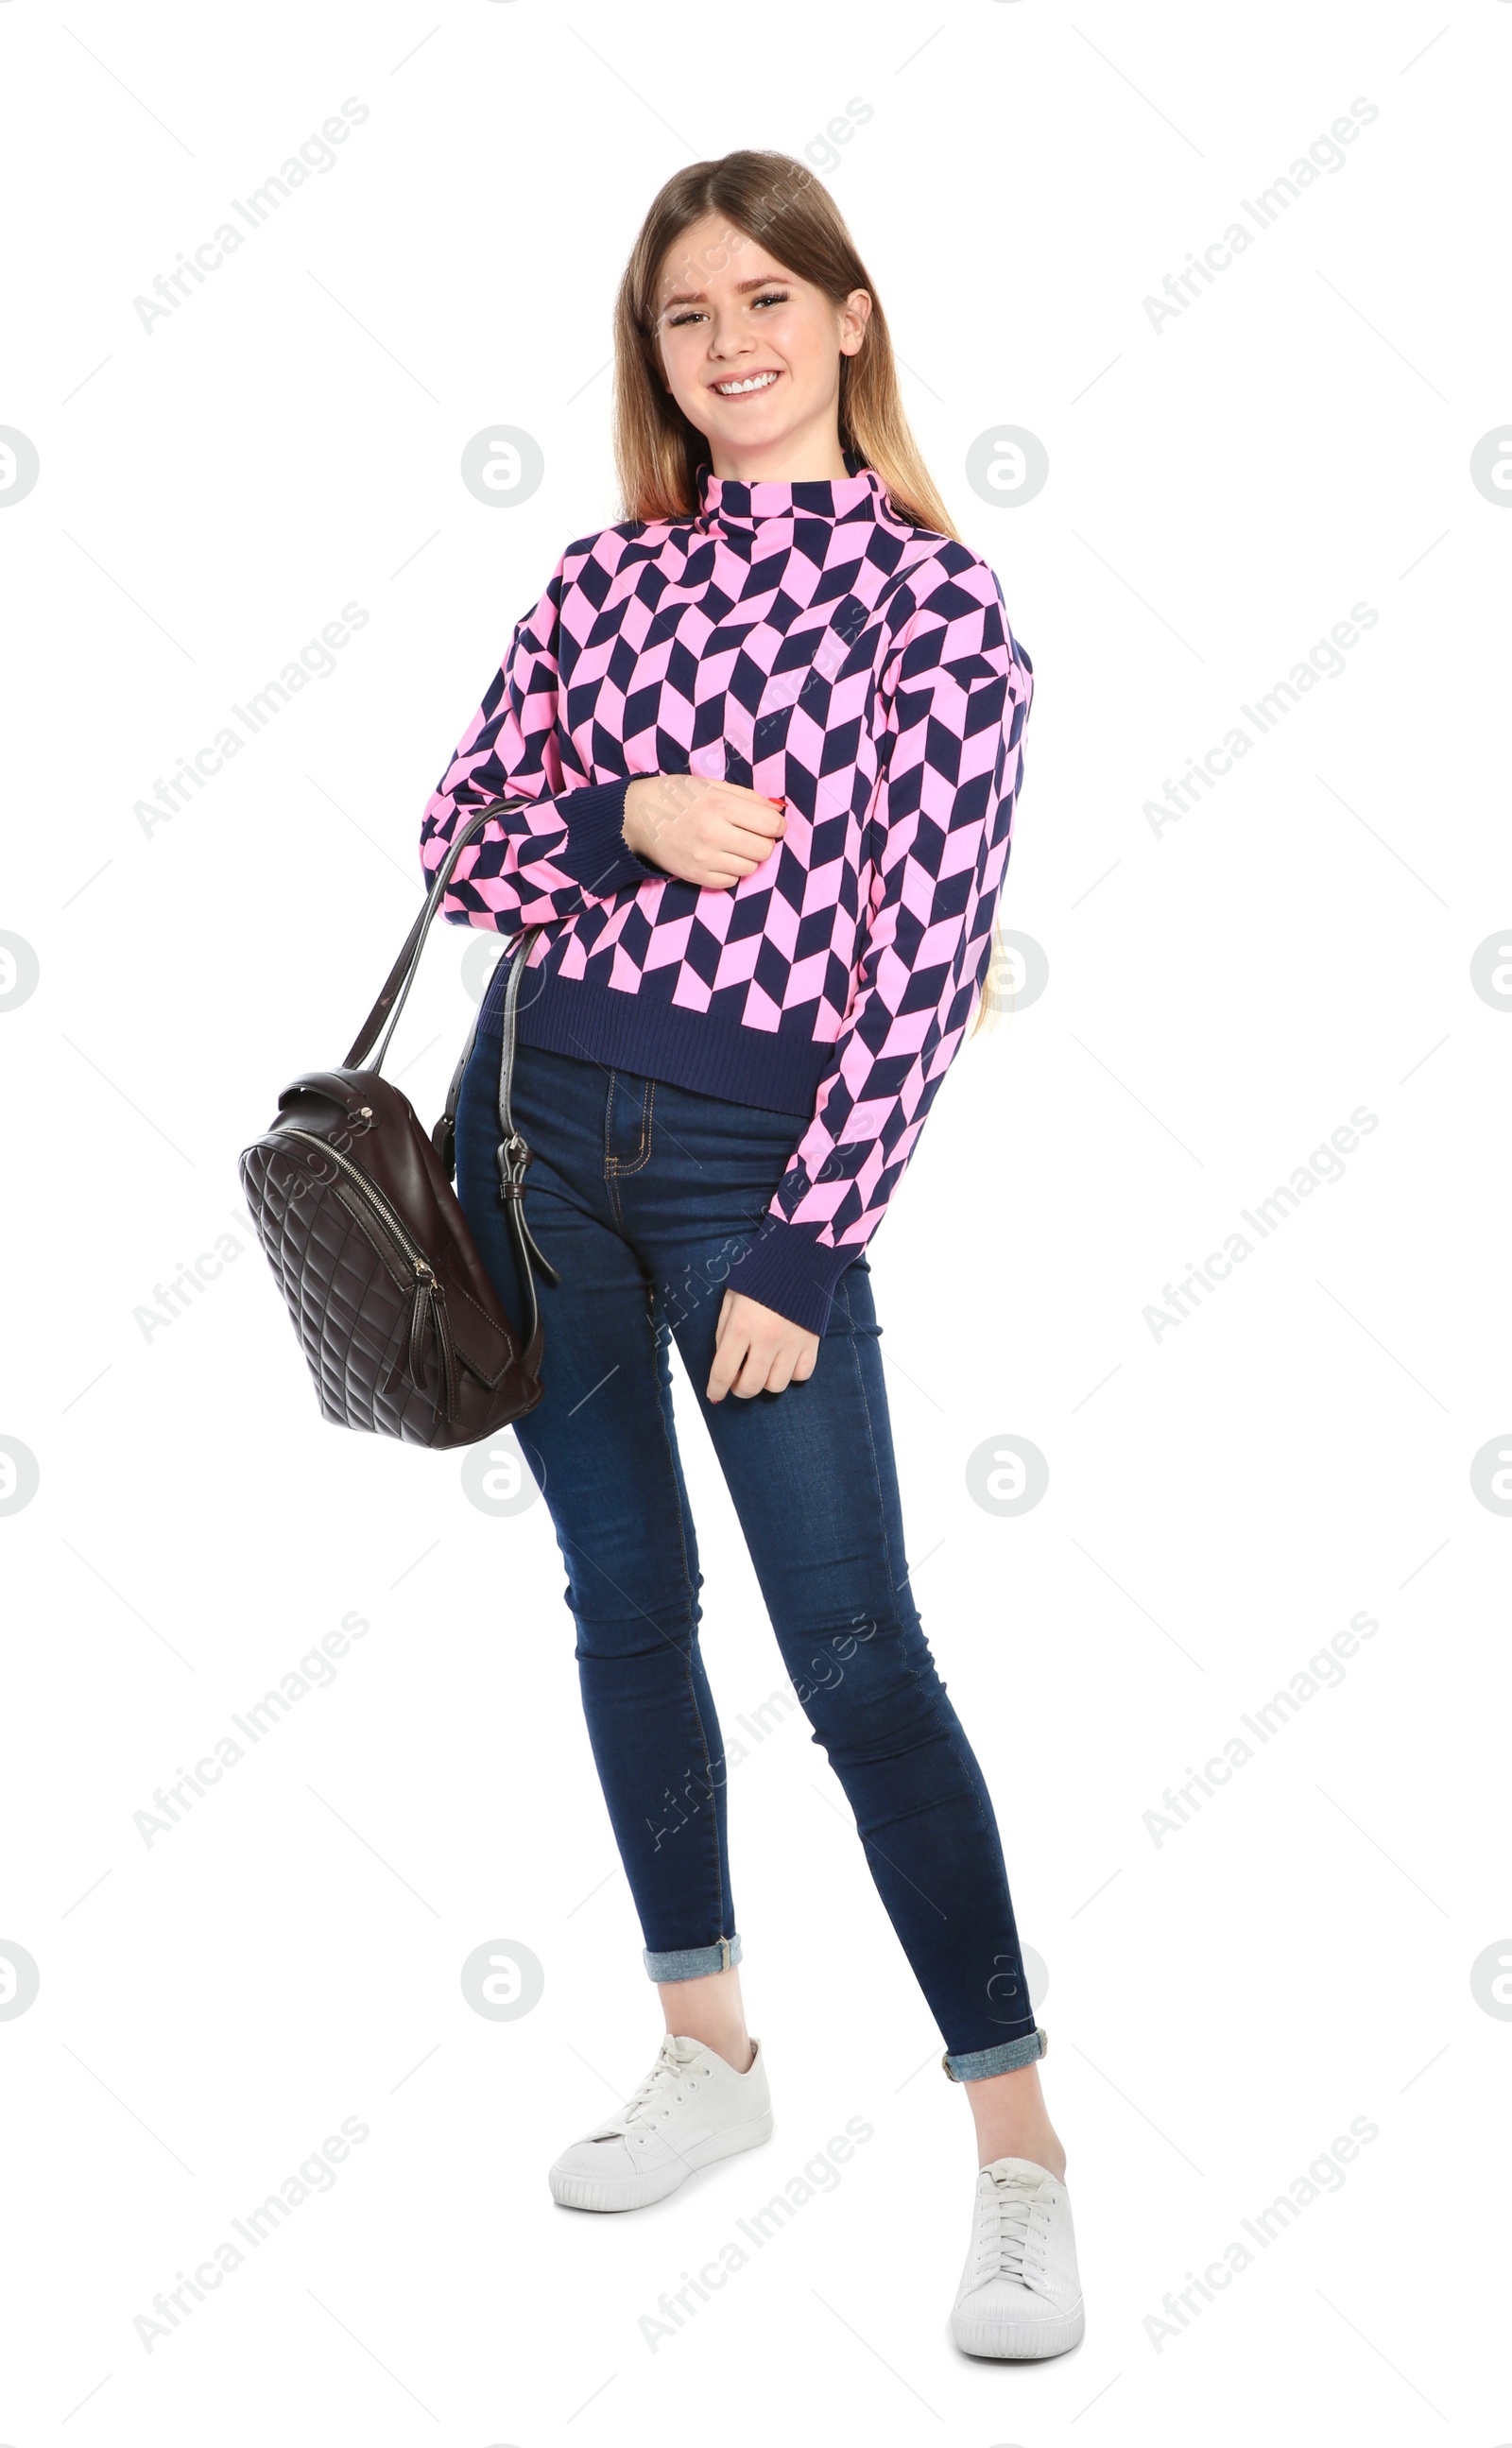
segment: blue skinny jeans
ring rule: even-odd
[[[842,1276],[813,1375],[778,1393],[704,1399],[727,1271],[756,1233],[809,1118],[747,1106],[587,1060],[519,1044],[512,1086],[513,1113],[533,1154],[525,1195],[529,1230],[563,1281],[540,1291],[545,1331],[543,1401],[513,1430],[548,1509],[566,1571],[581,1693],[593,1755],[644,1940],[643,1965],[658,1983],[705,1976],[741,1960],[728,1852],[724,1747],[699,1640],[702,1576],[674,1425],[670,1345],[676,1341],[728,1486],[793,1689],[848,1798],[876,1888],[946,2041],[945,2070],[956,2080],[981,2079],[1036,2060],[1048,2043],[1030,2007],[998,1828],[985,1780],[931,1655],[910,1591],[871,1269],[860,1255]],[[524,1310],[497,1183],[499,1041],[479,1035],[463,1079],[457,1127],[457,1192],[480,1253],[509,1314]]]

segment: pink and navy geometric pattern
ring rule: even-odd
[[[967,546],[898,518],[878,474],[850,455],[844,479],[744,484],[699,469],[699,513],[672,521],[629,521],[569,544],[538,603],[517,625],[507,656],[424,812],[420,857],[429,885],[461,815],[509,795],[526,798],[464,853],[442,908],[446,918],[507,933],[545,921],[520,996],[520,1039],[794,1116],[794,1153],[767,1216],[727,1283],[822,1334],[836,1281],[875,1232],[972,1014],[989,958],[991,921],[1009,854],[1033,666],[1010,631],[996,573]],[[627,779],[656,773],[710,775],[787,799],[787,832],[756,871],[732,889],[699,889],[636,856],[621,833]],[[502,964],[480,1024],[497,1031]]]

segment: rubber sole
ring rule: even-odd
[[[951,2334],[960,2350],[976,2356],[1010,2360],[1040,2360],[1064,2353],[1081,2342],[1085,2326],[1084,2303],[1080,2300],[1072,2312],[1053,2321],[1010,2322],[975,2319],[968,2315],[952,2314]]]
[[[636,2179],[604,2179],[562,2171],[555,2164],[547,2173],[553,2198],[563,2207],[599,2212],[616,2212],[648,2206],[677,2190],[691,2173],[770,2140],[775,2120],[771,2109],[760,2117],[713,2135],[685,2152],[673,2166]]]

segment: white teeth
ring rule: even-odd
[[[754,377],[727,384],[720,384],[714,386],[720,395],[731,396],[767,387],[777,378],[775,373],[767,373]]]

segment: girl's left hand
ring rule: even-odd
[[[819,1348],[819,1337],[756,1300],[726,1289],[716,1330],[717,1349],[705,1393],[711,1404],[722,1400],[727,1390],[746,1399],[766,1390],[782,1391],[793,1382],[803,1382],[813,1373]]]

